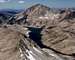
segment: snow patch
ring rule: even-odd
[[[42,53],[42,52],[36,48],[34,46],[33,49],[39,53],[43,54]]]
[[[20,47],[19,50],[21,54],[20,56],[23,57],[24,56]]]
[[[29,54],[25,56],[30,60],[36,60],[32,55],[31,53],[33,52],[27,50],[25,51]]]
[[[50,18],[46,16],[42,17],[44,16],[40,16],[39,19],[48,19]]]

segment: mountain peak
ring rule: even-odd
[[[32,5],[32,7],[37,6],[35,7],[40,6],[44,6],[48,7],[46,5],[40,4],[36,4]]]
[[[37,6],[43,7],[47,7],[46,5],[40,4],[36,4],[31,7],[39,7]],[[50,7],[48,7],[48,8],[49,8]]]
[[[36,4],[30,7],[31,8],[26,9],[26,14],[31,15],[38,14],[36,15],[41,15],[43,13],[47,13],[45,12],[50,11],[50,8],[44,5],[40,4]]]

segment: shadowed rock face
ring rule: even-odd
[[[12,17],[16,14],[20,12],[20,10],[7,9],[0,9],[0,26],[2,24],[6,24],[11,18]],[[13,24],[13,21],[12,22]]]

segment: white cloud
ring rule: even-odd
[[[10,1],[11,0],[0,0],[0,3],[2,3]]]
[[[18,1],[18,3],[24,3],[24,1]]]
[[[0,0],[1,3],[7,2],[4,0]]]

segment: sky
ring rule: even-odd
[[[46,5],[52,8],[52,7],[55,8],[63,8],[68,7],[66,8],[70,7],[73,8],[71,7],[75,7],[75,0],[0,0],[0,9],[22,9],[27,8],[33,5],[37,4],[41,4]]]

